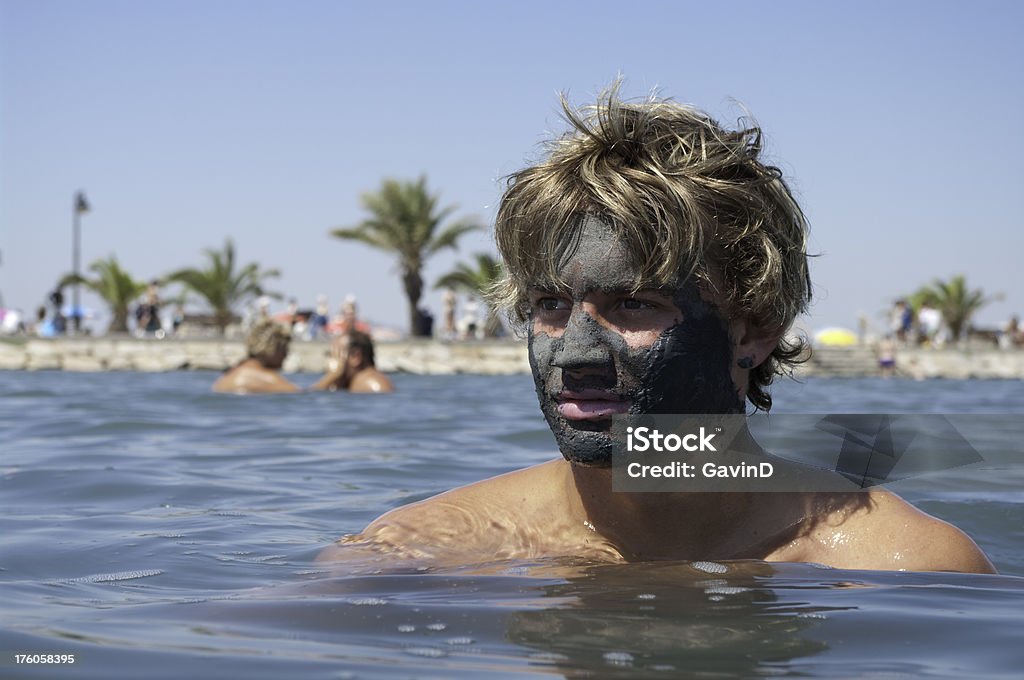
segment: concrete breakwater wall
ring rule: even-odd
[[[0,370],[48,370],[91,371],[114,370],[163,371],[190,369],[222,370],[240,361],[246,355],[243,342],[235,340],[209,340],[141,339],[115,338],[13,339],[0,341]],[[377,344],[377,364],[384,371],[423,374],[471,373],[491,375],[529,373],[525,341],[442,342],[423,339]],[[1024,378],[1024,350],[1002,351],[992,346],[964,349],[904,349],[897,353],[897,375],[915,378]],[[874,376],[879,374],[876,357],[869,347],[817,348],[809,361],[800,368],[799,375],[830,376]],[[328,342],[294,342],[284,368],[285,372],[319,373],[324,371],[329,350]]]
[[[1024,350],[1001,350],[988,344],[966,348],[901,348],[895,354],[897,377],[920,379],[940,378],[957,379],[1024,379]],[[814,349],[811,360],[798,371],[798,375],[807,375],[841,377],[863,377],[880,375],[877,358],[871,347],[861,346],[846,347],[824,347]]]
[[[125,370],[147,371],[196,370],[224,370],[246,357],[244,342],[236,340],[188,339],[190,340],[122,338],[86,338],[30,339],[23,341],[0,341],[0,370],[58,370],[81,371]],[[418,340],[378,343],[375,352],[377,365],[382,371],[428,374],[473,373],[480,374],[512,374],[529,372],[525,341],[442,342]],[[283,368],[288,373],[322,373],[326,368],[330,344],[325,342],[293,342]]]

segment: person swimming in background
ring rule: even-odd
[[[466,565],[494,560],[569,557],[611,562],[663,560],[762,560],[770,562],[810,562],[851,569],[993,572],[992,564],[967,535],[885,491],[759,493],[746,491],[632,493],[613,490],[611,460],[613,414],[745,414],[745,404],[767,412],[772,406],[769,383],[798,363],[805,341],[784,339],[796,316],[807,308],[811,293],[806,254],[807,223],[780,171],[760,160],[762,132],[756,127],[731,131],[694,108],[658,98],[635,104],[619,101],[614,87],[587,114],[562,104],[572,129],[550,144],[547,157],[511,176],[497,213],[495,236],[506,274],[493,296],[526,331],[530,364],[541,409],[563,458],[465,486],[383,514],[358,535],[347,537],[322,552],[319,560],[412,560],[425,565]]]
[[[247,335],[246,344],[247,357],[221,375],[212,386],[212,391],[243,394],[288,393],[301,391],[300,388],[283,377],[280,372],[288,353],[291,336],[290,329],[271,319],[262,319],[255,322]]]
[[[335,339],[332,345],[332,360],[329,373],[316,384],[315,389],[343,390],[355,393],[389,393],[394,391],[394,386],[388,377],[376,368],[374,347],[372,339],[368,334],[357,330],[352,330]]]

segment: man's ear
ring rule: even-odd
[[[782,336],[782,331],[767,331],[754,325],[746,319],[741,319],[732,321],[730,330],[733,341],[733,357],[738,367],[744,369],[752,369],[764,363],[779,344]]]

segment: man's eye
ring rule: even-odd
[[[562,301],[557,298],[546,297],[544,298],[540,298],[536,303],[538,307],[545,311],[554,311],[567,308]]]
[[[623,300],[621,304],[623,309],[631,311],[635,311],[645,309],[651,306],[648,302],[634,298],[628,298]]]

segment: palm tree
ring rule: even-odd
[[[948,326],[954,340],[960,339],[963,331],[967,329],[972,315],[994,299],[985,296],[982,290],[969,290],[964,275],[956,275],[946,282],[936,278],[930,286],[923,286],[910,297],[910,303],[916,311],[922,304],[926,303],[936,308],[942,313],[943,319]]]
[[[112,319],[107,333],[128,333],[127,323],[132,302],[146,290],[147,283],[136,280],[119,265],[116,256],[112,255],[106,259],[97,260],[90,264],[89,271],[94,272],[96,276],[90,279],[78,274],[70,273],[61,278],[58,287],[76,284],[84,285],[102,298],[110,308]]]
[[[438,208],[440,196],[429,192],[425,175],[414,181],[384,180],[379,191],[363,193],[361,203],[370,216],[354,227],[333,229],[331,235],[341,239],[358,241],[370,246],[393,253],[398,256],[404,290],[409,303],[409,316],[412,335],[421,335],[418,307],[423,290],[422,269],[427,258],[444,248],[456,248],[458,239],[467,232],[480,228],[476,221],[464,219],[442,226],[456,209],[455,205]]]
[[[477,253],[473,255],[476,265],[476,269],[464,263],[459,263],[456,269],[441,277],[435,284],[435,288],[453,288],[486,299],[486,294],[501,278],[503,274],[503,268],[502,263],[486,253]],[[484,330],[486,337],[494,337],[501,334],[503,328],[499,317],[488,302]]]
[[[251,263],[236,268],[234,243],[229,237],[222,251],[207,248],[204,252],[209,266],[205,269],[187,268],[174,271],[166,277],[167,281],[179,282],[206,300],[212,309],[217,326],[222,335],[235,316],[234,308],[252,298],[265,295],[279,299],[282,295],[264,289],[264,280],[281,276],[278,269],[261,269],[257,263]]]

